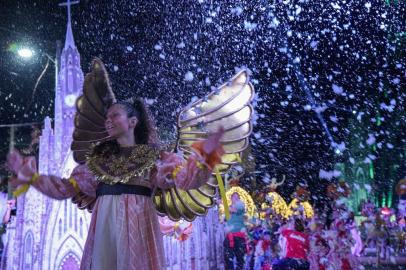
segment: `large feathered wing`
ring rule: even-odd
[[[83,87],[83,93],[76,101],[76,107],[77,109],[74,121],[73,141],[71,145],[74,159],[77,163],[81,164],[85,163],[87,155],[90,149],[92,144],[109,139],[107,131],[105,127],[105,116],[109,105],[115,102],[115,97],[110,85],[108,74],[104,65],[101,60],[97,58],[93,60],[92,65],[91,72],[86,75]]]
[[[76,101],[76,106],[77,110],[74,120],[73,140],[71,146],[75,162],[83,165],[86,161],[86,157],[91,149],[91,145],[100,142],[104,141],[109,139],[107,131],[105,127],[105,117],[108,106],[115,102],[115,97],[111,87],[108,74],[104,65],[100,59],[97,58],[93,60],[90,73],[86,75],[83,86],[83,93]],[[91,210],[96,198],[90,197],[82,193],[78,193],[72,200],[81,209],[86,209]]]
[[[216,132],[221,125],[225,131],[221,141],[226,153],[222,158],[221,164],[217,167],[222,175],[226,173],[229,168],[234,164],[241,162],[241,156],[243,151],[248,147],[249,141],[249,137],[252,132],[252,118],[253,112],[252,101],[254,97],[254,88],[249,80],[249,70],[242,70],[226,83],[216,89],[205,97],[194,102],[189,105],[181,111],[178,117],[178,131],[177,150],[184,153],[185,159],[192,151],[191,146],[194,142],[206,139],[210,133]],[[185,191],[175,187],[168,190],[157,189],[154,194],[153,200],[157,210],[160,215],[167,215],[170,219],[175,220],[183,219],[191,221],[197,216],[201,216],[206,214],[208,209],[214,205],[214,198],[217,193],[218,184],[216,179],[213,175],[206,184],[196,189]]]

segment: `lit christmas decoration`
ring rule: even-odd
[[[246,214],[248,218],[256,217],[258,216],[254,202],[252,198],[247,191],[246,192],[243,188],[236,186],[232,186],[226,193],[227,201],[230,206],[231,204],[231,195],[234,193],[238,193],[239,196],[241,201],[245,204]],[[222,216],[224,215],[224,208],[222,202],[219,206],[219,215]]]
[[[265,218],[265,210],[272,207],[273,213],[280,215],[285,218],[289,218],[289,213],[287,204],[283,198],[276,192],[274,191],[270,191],[266,196],[266,202],[262,203],[261,207],[262,211],[260,216],[262,220],[263,219]]]
[[[288,216],[295,215],[300,215],[300,208],[303,208],[303,211],[306,218],[312,218],[314,214],[314,213],[313,209],[311,205],[308,201],[300,202],[299,201],[299,200],[295,198],[290,203],[288,207]]]
[[[268,187],[269,187],[270,191],[266,196],[265,201],[261,206],[261,216],[260,214],[261,219],[265,219],[267,209],[271,208],[272,209],[274,214],[276,214],[280,215],[285,218],[289,217],[288,207],[285,201],[276,191],[277,187],[283,184],[285,180],[285,176],[283,176],[283,179],[279,182],[278,183],[276,178],[272,178],[270,183]]]
[[[182,242],[183,241],[187,240],[192,233],[193,231],[193,226],[191,222],[188,222],[184,220],[174,221],[170,220],[167,216],[158,218],[161,232],[165,235],[168,236],[173,237],[177,240]]]

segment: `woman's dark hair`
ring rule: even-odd
[[[121,105],[126,112],[128,117],[136,117],[138,121],[137,125],[134,129],[134,134],[136,144],[149,144],[154,142],[150,140],[155,140],[156,132],[154,125],[152,122],[152,118],[149,111],[144,102],[140,99],[136,99],[132,102],[126,101],[119,101],[115,103],[110,106],[117,104]]]
[[[135,99],[132,101],[118,101],[110,105],[108,109],[114,105],[119,104],[126,111],[128,117],[136,117],[138,121],[136,126],[134,129],[135,144],[139,144],[158,145],[158,138],[157,133],[153,119],[147,106],[142,99]],[[115,140],[111,140],[102,143],[96,146],[93,150],[92,155],[97,154],[106,155],[119,153],[120,148],[118,142]]]
[[[295,230],[300,232],[304,232],[305,229],[303,223],[301,219],[296,218],[294,224],[294,228]]]

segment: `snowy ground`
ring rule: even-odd
[[[384,270],[382,269],[389,270],[402,270],[406,269],[406,266],[404,265],[382,265],[378,266],[365,266],[365,270]]]
[[[390,270],[391,269],[406,269],[406,256],[393,256],[386,260],[381,260],[381,261],[380,265],[377,265],[377,258],[375,257],[360,257],[360,262],[364,265],[366,270],[373,270],[377,269],[381,270],[386,269]]]

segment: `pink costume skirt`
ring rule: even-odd
[[[93,210],[88,236],[85,246],[80,269],[83,270],[154,270],[165,269],[165,262],[162,233],[160,232],[157,214],[150,197],[140,195],[128,194],[120,195],[103,195],[98,198]]]

